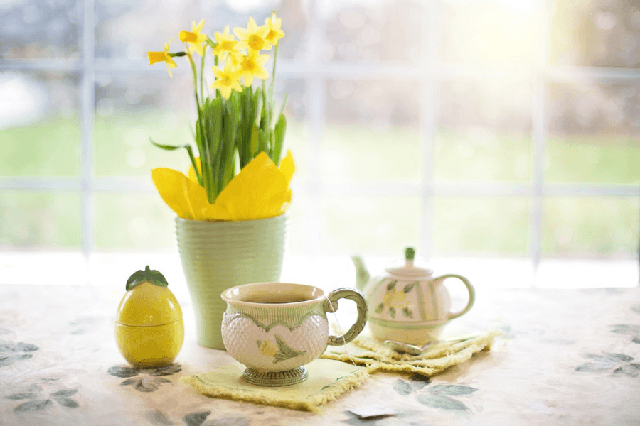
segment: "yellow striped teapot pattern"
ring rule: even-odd
[[[372,278],[366,268],[363,259],[357,255],[352,257],[357,273],[357,288],[363,292],[369,308],[367,322],[372,335],[379,340],[392,340],[417,345],[422,345],[438,339],[445,325],[451,320],[467,313],[475,303],[475,290],[467,278],[456,274],[448,274],[434,277],[431,270],[414,266],[415,249],[408,246],[405,250],[405,263],[404,267],[386,269],[387,274]],[[466,286],[469,296],[467,304],[461,311],[451,313],[451,300],[444,282],[450,278],[458,279]]]

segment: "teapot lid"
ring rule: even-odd
[[[431,275],[433,271],[429,269],[422,268],[414,266],[415,254],[415,248],[411,247],[405,247],[405,263],[404,267],[392,268],[387,268],[386,271],[390,274],[398,276],[405,276],[410,279],[421,278],[427,278]]]

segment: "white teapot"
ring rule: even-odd
[[[408,246],[405,250],[405,267],[386,269],[387,275],[371,278],[360,256],[352,256],[357,272],[357,288],[364,294],[368,307],[367,324],[374,338],[381,341],[390,340],[415,345],[423,345],[430,342],[437,341],[445,325],[451,320],[467,313],[475,303],[475,290],[467,278],[454,274],[448,274],[433,278],[431,270],[414,266],[415,249]],[[466,306],[460,312],[450,312],[451,303],[449,294],[443,282],[449,278],[456,278],[466,286],[469,296]]]

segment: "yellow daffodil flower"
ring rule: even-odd
[[[239,64],[239,71],[242,76],[244,76],[244,82],[247,87],[251,86],[254,76],[263,80],[267,79],[269,75],[264,65],[268,61],[269,57],[268,55],[260,55],[258,51],[254,51],[250,50],[248,54],[242,57]]]
[[[229,26],[225,27],[225,28],[223,33],[217,32],[213,35],[216,41],[216,46],[213,51],[214,54],[218,56],[224,61],[229,55],[234,55],[238,53],[237,46],[238,42],[233,35],[229,34]]]
[[[269,32],[269,28],[265,26],[258,27],[254,19],[250,17],[247,28],[234,28],[234,32],[240,41],[238,45],[238,49],[247,49],[250,51],[271,50],[271,45],[265,38]]]
[[[218,89],[224,98],[228,99],[232,90],[241,92],[242,88],[238,80],[242,76],[230,61],[227,61],[223,70],[216,66],[213,67],[213,72],[216,78],[216,79],[210,87],[214,89]]]
[[[204,19],[200,23],[196,25],[195,21],[192,22],[192,28],[191,32],[185,31],[180,31],[179,36],[180,41],[188,43],[188,47],[197,52],[201,56],[203,56],[203,44],[207,39],[206,34],[201,34],[202,29],[204,24]]]
[[[160,62],[166,62],[167,70],[171,78],[172,74],[170,68],[176,68],[177,66],[176,62],[172,58],[169,53],[169,46],[173,39],[173,38],[167,43],[165,43],[163,52],[148,52],[149,65],[151,65]]]
[[[273,12],[271,17],[265,19],[265,25],[269,30],[265,38],[266,41],[273,45],[277,45],[279,40],[284,37],[285,33],[281,30],[282,20],[278,18],[275,12]]]

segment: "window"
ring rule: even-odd
[[[287,33],[279,52],[277,91],[289,94],[287,145],[297,162],[286,272],[288,279],[313,283],[330,279],[349,285],[355,278],[348,256],[361,252],[379,270],[402,255],[404,245],[416,246],[419,259],[437,272],[466,274],[478,287],[637,286],[640,226],[640,7],[631,2],[563,0],[361,0],[204,1],[148,0],[11,0],[0,3],[0,281],[6,283],[122,284],[130,273],[151,262],[162,265],[169,280],[183,280],[174,240],[173,212],[160,200],[149,178],[152,167],[188,168],[186,154],[162,152],[149,144],[149,137],[164,144],[191,141],[192,104],[190,70],[182,63],[171,80],[162,66],[147,66],[146,51],[157,50],[194,20],[205,19],[207,33],[245,24],[250,15],[260,22],[275,8]]]

